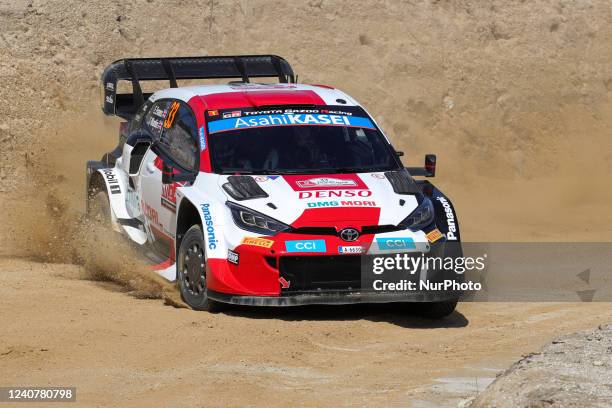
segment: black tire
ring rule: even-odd
[[[88,220],[98,225],[111,229],[111,211],[109,199],[106,190],[95,188],[97,189],[92,190],[88,198],[87,213]]]
[[[201,310],[208,311],[212,313],[219,312],[223,305],[208,298],[206,288],[206,258],[205,243],[200,225],[194,225],[187,231],[182,239],[177,258],[177,279],[181,297],[186,304],[195,310]]]
[[[452,300],[448,301],[436,302],[431,302],[423,303],[419,304],[419,315],[426,318],[433,319],[441,319],[446,317],[452,314],[455,310],[457,304],[457,300]]]

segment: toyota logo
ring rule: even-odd
[[[352,228],[348,228],[341,230],[339,235],[342,240],[350,242],[355,241],[359,237],[359,233],[356,229]]]

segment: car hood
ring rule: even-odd
[[[358,227],[373,225],[396,225],[411,213],[417,206],[416,192],[399,194],[385,173],[343,173],[337,174],[286,175],[249,175],[255,183],[248,180],[254,190],[259,191],[260,198],[237,200],[225,191],[222,186],[232,180],[231,176],[221,175],[218,180],[219,186],[228,200],[262,213],[294,227],[331,227],[342,228],[347,226]]]

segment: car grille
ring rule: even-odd
[[[361,286],[361,255],[343,255],[335,256],[284,256],[279,258],[279,268],[280,276],[290,283],[288,288],[281,289],[281,294],[312,293],[318,293],[324,291],[357,291]]]
[[[339,232],[333,227],[311,227],[306,226],[302,227],[294,228],[288,232],[290,233],[301,234],[328,235],[338,236]],[[396,231],[404,229],[404,228],[398,226],[390,225],[372,225],[370,226],[365,226],[361,227],[361,234],[376,234],[389,232]]]

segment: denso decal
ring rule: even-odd
[[[204,226],[205,232],[207,239],[207,244],[208,248],[212,250],[216,249],[218,242],[216,238],[213,220],[212,216],[210,212],[210,204],[206,203],[202,203],[201,208],[203,213],[204,221]]]
[[[289,252],[326,252],[326,245],[325,240],[321,239],[315,240],[299,240],[285,241],[286,251]]]
[[[370,207],[375,207],[377,202],[373,201],[347,200],[343,200],[341,201],[323,201],[311,202],[307,203],[307,207],[311,208],[330,207],[361,207],[365,206]]]
[[[446,216],[448,228],[448,232],[446,234],[446,238],[449,240],[457,240],[456,232],[457,232],[455,217],[454,213],[450,204],[446,198],[440,196],[435,198],[441,203],[444,208]]]
[[[302,188],[332,187],[335,187],[339,186],[343,187],[348,186],[356,186],[357,184],[355,180],[348,179],[344,179],[325,177],[318,177],[305,180],[299,180],[295,183]]]
[[[319,198],[348,198],[361,197],[363,198],[372,196],[372,191],[368,190],[326,190],[324,191],[313,191],[299,192],[298,199]]]
[[[303,114],[285,113],[283,114],[261,115],[239,118],[231,118],[214,121],[209,123],[209,133],[213,133],[231,130],[258,127],[283,126],[308,125],[347,126],[375,129],[374,125],[368,118],[351,116],[323,114]]]
[[[109,169],[104,169],[103,172],[109,186],[109,187],[111,194],[119,194],[121,193],[121,189],[118,181],[115,174],[114,174],[113,170]]]
[[[398,238],[392,237],[394,238],[376,238],[376,242],[380,250],[394,250],[417,249],[413,239],[408,237],[404,238]]]

